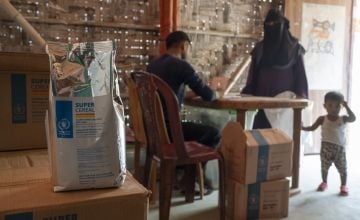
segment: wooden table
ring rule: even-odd
[[[244,128],[245,124],[245,114],[247,110],[261,109],[270,108],[292,108],[294,112],[293,119],[293,140],[294,144],[293,159],[293,173],[292,177],[290,195],[294,195],[300,192],[299,186],[300,150],[301,119],[301,111],[308,105],[308,101],[305,99],[290,99],[284,98],[262,97],[250,97],[232,96],[228,96],[213,102],[204,101],[198,97],[189,99],[185,99],[185,104],[191,106],[215,109],[231,109],[236,110],[237,114],[237,120]]]

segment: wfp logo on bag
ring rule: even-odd
[[[56,101],[56,129],[57,137],[60,138],[73,138],[73,120],[72,105],[72,101]]]

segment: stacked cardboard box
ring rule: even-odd
[[[75,191],[63,193],[56,193],[52,192],[50,181],[50,177],[47,150],[29,150],[31,151],[7,152],[0,153],[0,219],[20,219],[39,220],[62,219],[76,220],[121,219],[147,219],[148,207],[148,191],[141,185],[130,175],[128,175],[123,186],[116,188]]]
[[[48,57],[43,54],[15,53],[0,53],[0,114],[0,151],[25,149],[46,148],[46,142],[44,124],[45,112],[48,107],[49,75],[49,66]]]
[[[239,183],[228,178],[227,187],[228,185],[227,202],[227,219],[236,219],[240,220],[244,219],[275,218],[280,218],[288,216],[289,181],[287,179],[283,179],[261,182],[247,185]]]
[[[291,176],[292,140],[287,137],[284,133],[277,129],[265,129],[244,131],[239,123],[229,122],[225,127],[222,134],[221,149],[225,159],[227,180],[227,204],[227,217],[230,219],[248,219],[271,218],[279,218],[286,217],[288,213],[289,182],[285,177]]]

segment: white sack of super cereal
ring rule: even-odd
[[[126,176],[125,155],[125,134],[124,111],[118,88],[116,69],[114,62],[115,58],[115,49],[113,41],[105,41],[101,42],[91,42],[70,44],[56,43],[48,43],[47,52],[49,56],[50,66],[49,116],[47,122],[48,146],[51,165],[53,188],[54,192],[81,189],[113,187],[120,186],[124,181]]]

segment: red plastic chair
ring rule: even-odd
[[[141,168],[140,163],[140,153],[142,147],[146,146],[146,136],[144,127],[143,122],[141,106],[140,105],[135,82],[132,79],[130,75],[124,74],[123,78],[128,89],[128,100],[129,110],[130,122],[130,126],[133,131],[134,135],[134,141],[135,145],[134,152],[134,174],[135,178],[140,179]]]
[[[134,138],[134,174],[133,174],[139,181],[142,171],[142,167],[140,163],[140,158],[141,148],[146,146],[146,137],[140,102],[137,91],[137,87],[134,81],[130,75],[124,74],[123,78],[128,88],[128,102],[129,106],[130,126],[134,134],[133,138]],[[156,202],[155,196],[157,191],[157,163],[152,163],[151,165],[150,176],[149,180],[143,185],[150,185],[149,189],[151,189],[152,193],[150,197],[150,203],[153,204]],[[200,194],[200,198],[203,199],[204,193],[204,181],[202,165],[200,162],[197,166],[197,171],[199,184]],[[159,124],[160,131],[164,140],[164,143],[169,143],[169,138],[165,126],[163,126],[164,121],[157,121],[161,124]],[[161,102],[156,102],[157,105],[161,106]]]
[[[142,108],[147,140],[147,152],[145,168],[144,182],[146,185],[149,178],[152,162],[154,159],[160,163],[159,211],[160,220],[165,220],[169,219],[172,192],[175,176],[175,168],[180,165],[185,167],[185,202],[194,202],[194,194],[196,170],[196,165],[200,163],[215,159],[218,160],[219,170],[219,197],[220,219],[225,219],[225,206],[224,159],[220,152],[209,147],[193,141],[185,142],[183,136],[180,119],[178,101],[172,89],[162,80],[155,75],[144,72],[133,72],[132,77],[137,85],[139,98]],[[159,107],[160,95],[162,98],[162,104],[166,106],[166,114],[169,121],[169,129],[160,128],[160,126],[165,126],[165,123],[158,123],[165,120],[163,108]],[[164,141],[162,130],[167,130],[169,133],[170,140]]]

